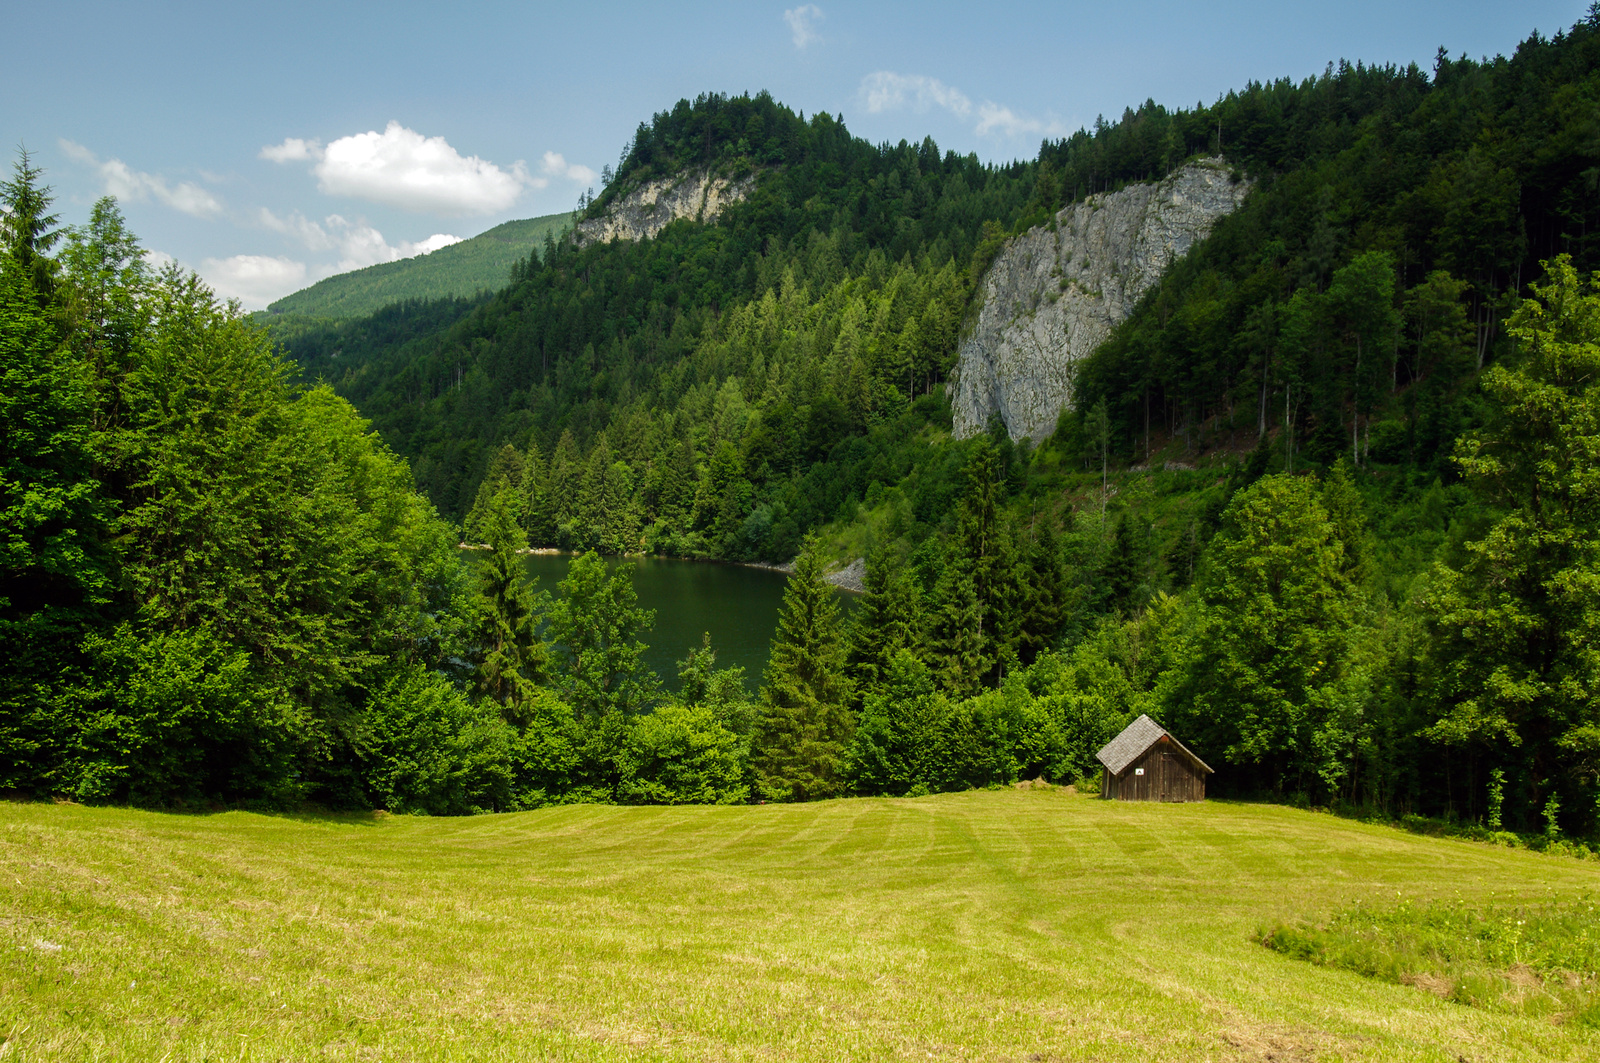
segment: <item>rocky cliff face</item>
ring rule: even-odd
[[[603,216],[578,223],[573,237],[580,246],[597,242],[602,243],[617,239],[636,240],[653,237],[670,222],[684,218],[710,223],[726,206],[744,199],[754,187],[754,175],[736,180],[711,174],[708,170],[699,170],[642,183],[612,204]]]
[[[1057,213],[1055,230],[1040,226],[1012,240],[997,256],[982,281],[981,308],[968,338],[962,343],[952,379],[954,434],[964,438],[983,430],[994,413],[1000,413],[1013,439],[1041,439],[1053,432],[1060,410],[1071,401],[1073,372],[1077,363],[1099,345],[1159,278],[1168,265],[1206,235],[1218,219],[1236,209],[1249,189],[1246,182],[1233,183],[1222,160],[1201,160],[1158,183],[1133,186],[1114,193],[1092,196]]]

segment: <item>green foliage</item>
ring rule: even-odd
[[[1491,408],[1488,426],[1464,439],[1459,452],[1462,471],[1503,515],[1483,537],[1468,544],[1460,567],[1438,566],[1421,598],[1431,636],[1423,663],[1419,699],[1430,739],[1486,758],[1499,768],[1516,768],[1514,819],[1530,824],[1550,799],[1585,814],[1600,783],[1600,719],[1590,692],[1598,681],[1595,650],[1600,633],[1600,536],[1600,492],[1595,470],[1600,464],[1600,279],[1582,279],[1564,257],[1507,324],[1523,351],[1518,365],[1491,367],[1481,382]]]
[[[1592,1027],[1600,1025],[1600,920],[1591,897],[1522,905],[1468,904],[1458,901],[1377,909],[1362,905],[1315,924],[1277,924],[1260,934],[1263,945],[1295,958],[1388,981],[1424,987],[1458,1004]]]
[[[518,781],[518,733],[501,718],[492,700],[473,702],[443,675],[414,668],[397,673],[369,700],[364,718],[370,731],[361,745],[362,773],[373,805],[394,812],[451,816],[519,808]]]
[[[646,646],[639,637],[654,624],[654,611],[640,610],[627,568],[621,566],[612,574],[599,556],[591,552],[575,557],[559,587],[560,596],[551,609],[550,632],[558,686],[580,717],[596,721],[610,716],[631,717],[647,709],[658,696],[658,679],[641,661]]]
[[[1208,750],[1217,750],[1232,764],[1250,767],[1260,784],[1282,793],[1315,789],[1333,794],[1344,773],[1351,735],[1350,707],[1342,685],[1349,669],[1351,628],[1359,620],[1356,593],[1345,572],[1343,547],[1313,479],[1279,475],[1266,477],[1237,495],[1224,517],[1224,528],[1210,546],[1196,590],[1195,616],[1178,664],[1166,677],[1161,699],[1174,726]]]
[[[294,802],[304,794],[294,769],[311,730],[308,713],[254,667],[250,653],[227,643],[207,624],[176,632],[141,631],[126,623],[105,634],[89,634],[83,646],[87,675],[62,692],[52,721],[55,741],[40,751],[44,786],[79,800],[174,807],[215,801],[276,806]]]
[[[537,630],[547,605],[527,582],[522,559],[527,544],[516,512],[519,496],[513,486],[505,483],[486,503],[481,525],[488,543],[479,567],[479,656],[476,691],[500,705],[507,718],[518,722],[528,702],[534,698],[537,687],[548,682],[548,651]]]
[[[845,668],[842,624],[833,591],[822,578],[822,559],[815,539],[805,541],[785,590],[770,659],[761,689],[761,708],[751,745],[761,793],[769,799],[804,800],[838,795],[843,789],[842,759],[853,728]]]
[[[260,318],[278,330],[280,317],[332,321],[368,316],[395,303],[471,298],[503,289],[511,280],[513,268],[539,251],[548,237],[558,236],[571,224],[571,215],[566,213],[506,222],[476,236],[423,255],[337,274],[274,302]]]
[[[13,179],[0,187],[0,324],[0,631],[11,665],[0,672],[0,782],[28,777],[50,729],[48,688],[57,678],[55,671],[84,626],[93,623],[112,595],[113,565],[104,548],[106,505],[93,477],[95,394],[92,373],[53,306],[55,264],[44,254],[58,238],[48,189],[37,183],[40,175],[25,155],[17,162]]]
[[[745,778],[747,751],[739,736],[727,728],[713,705],[667,703],[635,721],[630,731],[618,799],[626,803],[672,804],[734,804],[748,801],[751,789]]]

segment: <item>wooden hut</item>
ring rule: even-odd
[[[1146,715],[1142,715],[1097,753],[1097,759],[1103,764],[1101,798],[1137,801],[1184,802],[1205,800],[1205,777],[1213,771],[1193,753]]]

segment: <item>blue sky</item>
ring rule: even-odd
[[[27,145],[53,185],[64,222],[80,222],[97,196],[115,193],[147,248],[196,269],[220,291],[254,308],[336,271],[419,252],[511,219],[569,210],[642,121],[685,95],[766,90],[796,110],[842,113],[851,131],[876,141],[934,137],[941,146],[996,161],[1035,155],[1042,137],[1060,135],[1150,97],[1167,105],[1193,105],[1253,79],[1306,77],[1337,58],[1430,66],[1437,47],[1475,57],[1510,51],[1535,28],[1550,35],[1583,17],[1589,0],[1179,3],[1150,0],[1086,3],[708,3],[695,5],[490,3],[89,3],[55,0],[7,11],[8,60],[0,72],[0,141]]]

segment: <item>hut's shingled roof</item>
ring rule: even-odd
[[[1167,737],[1207,773],[1213,770],[1147,715],[1141,715],[1097,753],[1097,758],[1114,775],[1119,775],[1163,737]]]

